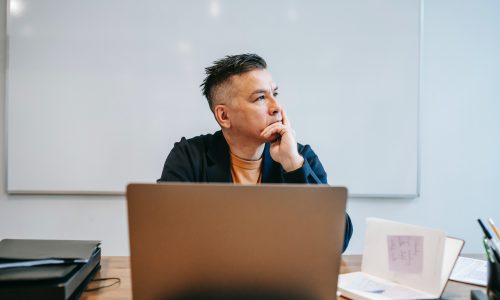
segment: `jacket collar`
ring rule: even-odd
[[[207,155],[208,159],[207,168],[207,182],[232,182],[232,179],[230,165],[230,158],[229,147],[221,131],[216,131],[213,136],[208,147]],[[262,171],[262,183],[271,183],[282,182],[281,177],[280,165],[273,160],[269,152],[270,145],[266,142],[263,154]]]

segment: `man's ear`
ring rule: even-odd
[[[214,107],[214,113],[216,120],[222,128],[230,128],[231,125],[229,117],[229,110],[227,106],[223,104],[219,104]]]

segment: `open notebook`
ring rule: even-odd
[[[461,239],[447,237],[443,231],[407,224],[375,218],[368,218],[362,265],[360,272],[347,273],[339,276],[338,287],[343,296],[354,299],[433,299],[440,298],[464,243]]]

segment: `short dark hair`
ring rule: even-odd
[[[247,54],[228,55],[223,58],[213,62],[212,66],[205,68],[206,77],[200,86],[203,94],[206,97],[211,110],[213,110],[215,91],[217,87],[218,87],[232,76],[237,75],[251,71],[255,69],[266,69],[267,65],[264,59],[258,55],[246,53]]]

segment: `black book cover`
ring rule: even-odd
[[[35,261],[51,259],[64,260],[72,260],[75,262],[87,262],[98,246],[100,245],[100,241],[86,240],[51,240],[29,239],[4,239],[0,241],[0,260],[11,261]]]
[[[76,263],[60,265],[46,265],[18,268],[14,268],[0,269],[0,299],[52,299],[56,300],[77,299],[100,267],[101,249],[97,247],[87,263]]]

